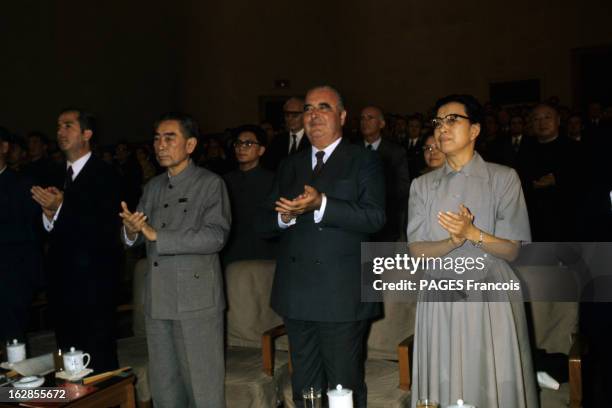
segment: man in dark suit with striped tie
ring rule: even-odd
[[[311,386],[324,390],[339,384],[354,391],[355,407],[365,407],[367,394],[364,378],[364,341],[369,321],[381,312],[378,303],[361,303],[360,244],[369,240],[369,235],[379,230],[385,223],[383,170],[378,154],[343,140],[341,128],[347,116],[340,95],[335,89],[325,86],[311,89],[306,96],[304,115],[305,130],[312,147],[289,157],[281,163],[274,185],[259,218],[260,230],[268,235],[280,235],[280,247],[271,298],[271,306],[284,319],[291,349],[293,398],[297,406],[302,407],[302,388]]]

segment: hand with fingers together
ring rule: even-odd
[[[146,223],[147,216],[140,212],[130,212],[125,201],[121,202],[122,211],[119,215],[122,219],[127,235],[130,240],[134,240],[139,232],[141,232]]]
[[[33,186],[31,189],[32,197],[41,207],[45,215],[48,219],[52,219],[58,209],[62,203],[64,197],[63,192],[55,187],[49,187],[45,188],[38,186]]]
[[[320,208],[322,201],[322,194],[312,187],[308,185],[304,185],[304,191],[299,196],[291,200],[282,197],[277,201],[275,203],[275,211],[281,214],[281,219],[286,223],[299,215],[312,211],[317,210]]]
[[[456,246],[461,246],[469,237],[474,235],[474,232],[478,230],[473,224],[474,217],[469,210],[463,204],[459,206],[459,212],[455,213],[450,211],[442,212],[438,212],[438,222],[443,228],[449,232],[452,243]]]

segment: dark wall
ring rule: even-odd
[[[118,1],[96,2],[22,0],[18,2],[3,2],[0,24],[3,57],[0,63],[0,124],[21,132],[34,128],[53,133],[58,110],[65,105],[82,105],[97,113],[103,127],[102,141],[111,142],[121,138],[143,140],[150,137],[150,123],[163,111],[178,108],[190,112],[199,119],[205,132],[216,132],[240,123],[259,121],[259,96],[298,95],[314,84],[327,83],[339,86],[354,113],[365,104],[378,104],[390,111],[405,112],[427,109],[437,97],[452,92],[470,92],[487,100],[489,82],[538,78],[542,82],[542,96],[559,95],[564,102],[572,103],[571,51],[576,48],[612,44],[609,17],[612,13],[610,0],[515,1],[511,3],[471,1],[449,5],[416,1],[330,1],[290,2],[281,0],[224,2],[178,0],[173,2],[154,0],[147,2]],[[290,89],[275,89],[275,79],[290,79]]]
[[[2,41],[5,54],[1,64],[0,85],[2,96],[0,103],[0,123],[19,133],[38,128],[53,136],[58,111],[67,106],[81,106],[96,113],[100,123],[99,142],[108,143],[123,138],[142,140],[150,137],[152,120],[161,112],[176,106],[176,87],[178,74],[174,19],[167,6],[141,5],[131,2],[28,1],[3,2],[2,23],[7,29],[8,41]]]

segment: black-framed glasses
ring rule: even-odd
[[[260,143],[256,141],[249,140],[245,141],[239,140],[237,140],[233,142],[233,147],[236,148],[244,147],[248,149],[249,148],[256,145],[260,145]]]
[[[469,117],[464,115],[458,114],[449,114],[442,118],[437,117],[432,119],[432,125],[434,129],[438,129],[445,125],[448,127],[451,127],[455,125],[459,119],[470,119]]]

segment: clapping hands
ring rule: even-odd
[[[474,217],[471,213],[468,208],[463,205],[460,205],[458,214],[450,211],[442,212],[437,213],[438,222],[445,230],[449,232],[451,240],[455,246],[459,246],[463,244],[467,238],[473,231],[476,227],[473,225]]]
[[[126,203],[122,200],[121,205],[123,211],[119,215],[123,221],[124,226],[129,239],[132,240],[136,239],[137,233],[142,233],[148,241],[156,241],[157,236],[155,230],[147,222],[147,216],[141,212],[130,212]]]

